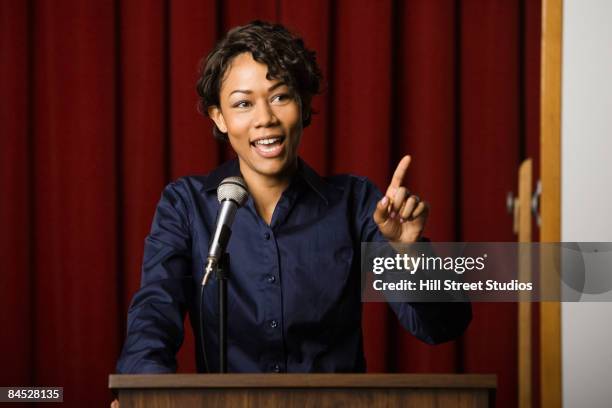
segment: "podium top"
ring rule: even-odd
[[[496,375],[490,374],[136,374],[132,375],[122,374],[111,374],[109,378],[109,389],[179,388],[430,388],[449,388],[453,389],[464,388],[496,389],[497,385]]]

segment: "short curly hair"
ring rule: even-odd
[[[233,28],[215,47],[211,53],[202,61],[200,68],[200,76],[196,85],[196,89],[199,96],[198,109],[203,115],[208,115],[208,108],[214,106],[220,106],[219,99],[222,81],[227,70],[236,56],[246,52],[250,53],[255,60],[268,66],[267,80],[278,79],[284,81],[299,98],[302,108],[302,124],[304,128],[310,124],[312,112],[310,103],[313,96],[320,92],[322,77],[321,70],[317,64],[315,52],[306,48],[303,39],[293,34],[281,25],[256,20],[246,25]],[[213,134],[216,138],[225,141],[229,140],[226,134],[213,125]]]

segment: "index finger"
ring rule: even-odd
[[[411,155],[407,155],[402,158],[394,172],[391,182],[387,190],[387,194],[391,188],[397,189],[401,186],[407,170],[411,162]]]

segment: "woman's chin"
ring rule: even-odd
[[[264,159],[258,158],[255,160],[251,161],[251,165],[249,167],[257,173],[263,176],[271,178],[283,178],[289,175],[294,168],[291,164],[286,156],[270,159]]]
[[[288,174],[288,170],[290,166],[287,166],[283,160],[283,162],[279,162],[275,163],[264,163],[258,166],[258,173],[265,176],[272,178],[282,178]]]

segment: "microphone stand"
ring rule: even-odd
[[[228,253],[224,252],[220,258],[218,263],[208,263],[200,289],[200,336],[201,346],[206,372],[209,372],[204,343],[203,318],[202,313],[204,302],[204,288],[209,279],[211,273],[213,271],[218,282],[218,299],[219,321],[219,373],[227,373],[227,282],[229,275],[229,268],[230,258]]]
[[[219,317],[219,349],[220,373],[227,373],[227,282],[229,275],[229,271],[230,259],[229,255],[226,251],[221,257],[216,272],[216,276],[218,281]]]

